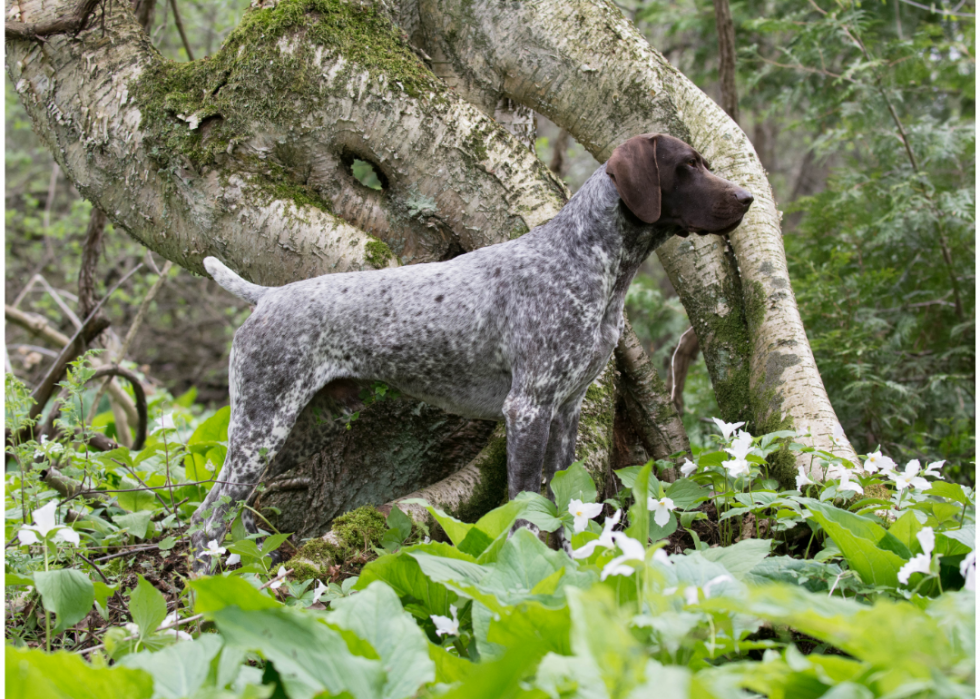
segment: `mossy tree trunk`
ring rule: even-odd
[[[758,202],[733,240],[734,255],[715,237],[670,244],[661,256],[687,304],[721,394],[726,418],[749,415],[757,425],[806,419],[821,433],[833,411],[821,413],[789,388],[788,367],[820,386],[786,278],[771,192],[749,143],[706,98],[649,48],[613,7],[597,2],[490,5],[403,1],[384,5],[354,0],[257,0],[217,55],[181,65],[162,58],[142,33],[132,12],[124,4],[106,3],[104,19],[75,37],[53,36],[43,42],[8,40],[7,71],[37,130],[73,184],[119,227],[164,257],[200,274],[204,256],[215,255],[252,281],[274,286],[314,275],[439,260],[520,235],[552,217],[568,197],[566,189],[533,155],[532,108],[553,118],[603,161],[618,143],[636,133],[658,129],[687,139],[715,163],[716,169],[752,189]],[[380,504],[448,478],[468,464],[481,464],[480,477],[459,492],[454,509],[471,517],[504,496],[492,425],[451,417],[406,398],[369,405],[349,427],[339,418],[325,428],[308,419],[293,432],[293,470],[261,499],[282,509],[284,523],[307,536],[323,529],[335,513],[366,502]],[[608,465],[637,452],[636,441],[651,445],[652,424],[671,436],[654,450],[657,456],[687,448],[677,413],[663,410],[662,382],[634,369],[646,358],[633,356],[629,365],[609,366],[586,396],[577,452],[606,491],[614,487]],[[71,0],[24,0],[7,8],[7,21],[41,22],[69,11]],[[354,396],[327,392],[317,399],[333,416],[342,415],[358,402]],[[355,158],[375,167],[382,189],[366,188],[352,173]],[[626,408],[616,389],[638,383]],[[614,434],[614,425],[635,423],[628,438]],[[789,361],[785,347],[810,360]]]

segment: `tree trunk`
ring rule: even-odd
[[[425,51],[439,49],[456,74],[465,76],[469,85],[485,94],[510,97],[536,110],[567,130],[600,161],[607,159],[615,146],[636,133],[664,132],[687,141],[703,154],[717,173],[751,190],[756,201],[740,227],[729,236],[735,256],[726,256],[723,242],[715,236],[670,242],[657,252],[680,295],[699,337],[725,419],[745,419],[756,433],[806,423],[812,426],[816,446],[831,449],[830,435],[837,420],[817,370],[789,282],[780,229],[780,219],[765,172],[744,132],[709,98],[667,63],[613,4],[599,0],[544,0],[501,7],[455,0],[402,0],[392,12],[397,22],[420,27],[415,34],[426,37]],[[853,460],[857,459],[849,446],[836,452]]]

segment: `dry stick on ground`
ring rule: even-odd
[[[5,309],[5,319],[16,325],[62,349],[70,342],[69,338],[51,326],[46,319],[35,314],[25,312],[6,304]],[[134,402],[119,385],[114,382],[109,384],[108,391],[113,400],[122,407],[126,414],[127,422],[138,423],[139,417]],[[100,360],[96,358],[96,363]]]
[[[116,376],[124,378],[130,382],[136,399],[137,425],[137,436],[131,448],[138,451],[144,446],[146,440],[148,424],[148,413],[146,395],[138,376],[133,372],[117,365],[105,365],[98,368],[89,380],[106,377],[110,380]],[[54,423],[61,411],[61,407],[67,396],[67,391],[62,390],[51,409],[47,419],[40,433],[52,438],[55,434]],[[101,451],[107,451],[118,447],[118,443],[96,432],[91,438],[79,434],[81,440],[89,443]]]
[[[116,363],[123,361],[145,317],[150,304],[167,278],[167,274],[173,265],[172,261],[167,261],[157,279],[147,293],[123,341],[116,358]],[[92,419],[95,408],[109,383],[108,379],[99,389],[94,400],[88,418],[88,422]]]
[[[5,35],[7,39],[21,39],[43,41],[43,37],[59,34],[77,34],[84,28],[88,20],[100,3],[100,0],[80,0],[74,11],[70,14],[48,22],[31,23],[5,22]]]

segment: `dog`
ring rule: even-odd
[[[268,466],[267,479],[284,470],[275,461],[299,415],[318,391],[335,382],[381,381],[417,399],[465,417],[502,421],[506,424],[508,489],[511,499],[523,491],[535,491],[573,461],[580,407],[588,387],[607,364],[622,332],[625,294],[642,261],[671,236],[724,234],[736,229],[754,199],[748,191],[713,174],[702,155],[681,140],[662,134],[645,134],[624,141],[553,219],[517,239],[472,251],[447,261],[353,273],[330,274],[278,287],[264,287],[245,281],[213,256],[203,262],[217,284],[256,307],[234,336],[229,371],[231,411],[227,457],[221,475],[192,520],[202,526],[191,538],[194,552],[223,531],[223,516],[232,502],[245,498]]]

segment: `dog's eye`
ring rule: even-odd
[[[698,165],[698,161],[694,158],[692,158],[688,160],[686,164],[691,167],[695,169]]]

